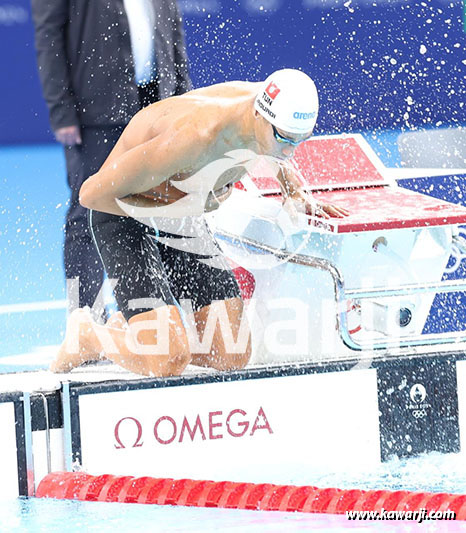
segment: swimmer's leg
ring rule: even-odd
[[[216,324],[209,353],[192,353],[191,364],[206,367],[211,367],[222,371],[240,369],[245,367],[251,357],[251,338],[249,325],[245,313],[244,304],[241,298],[233,298],[214,302],[194,313],[197,331],[200,340],[204,339],[205,328],[208,323],[209,314],[214,306],[220,306],[220,310],[217,309],[218,320]],[[231,331],[234,343],[225,342],[223,331],[227,331],[227,327]],[[222,327],[219,326],[222,321]]]
[[[170,305],[133,316],[128,322],[128,328],[120,328],[96,324],[90,315],[89,310],[79,309],[72,313],[69,317],[65,339],[50,369],[55,372],[66,372],[85,362],[94,360],[100,356],[110,360],[132,372],[150,376],[168,376],[181,374],[190,361],[190,355],[186,333],[177,307]],[[168,338],[158,338],[158,329],[155,325],[159,324],[166,324],[165,331],[168,331]],[[118,320],[116,316],[112,325]]]
[[[120,311],[113,313],[107,321],[105,326],[119,329],[124,329],[128,327],[126,320],[123,315]]]
[[[119,329],[126,329],[128,326],[128,324],[122,313],[119,311],[112,314],[109,318],[106,323],[106,327],[114,328]],[[94,360],[101,360],[106,359],[102,351]]]

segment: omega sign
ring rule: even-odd
[[[115,449],[121,449],[142,447],[147,441],[149,437],[161,445],[167,445],[185,442],[212,440],[228,438],[254,437],[257,431],[265,431],[272,435],[273,431],[261,406],[256,414],[252,416],[242,409],[234,409],[227,413],[220,411],[215,411],[193,417],[174,418],[167,415],[161,416],[155,420],[154,424],[148,432],[137,418],[128,416],[121,419],[114,426]],[[131,439],[122,437],[122,428],[132,425]]]

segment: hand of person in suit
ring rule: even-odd
[[[80,128],[77,126],[68,126],[57,129],[54,133],[57,141],[66,146],[81,145],[82,141],[80,132]]]

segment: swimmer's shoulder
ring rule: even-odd
[[[184,130],[192,137],[196,131],[198,136],[204,140],[213,139],[223,128],[222,117],[229,118],[232,109],[245,100],[252,98],[257,94],[259,83],[240,81],[231,81],[193,90],[178,96],[174,96],[160,101],[149,106],[140,111],[134,116],[123,135],[123,140],[127,140],[127,150],[136,144],[141,144],[161,135],[173,131],[180,133]]]
[[[258,90],[260,83],[241,81],[231,81],[217,84],[192,90],[176,98],[197,101],[205,101],[206,103],[210,100],[215,101],[228,100],[238,98],[247,98],[256,94]]]

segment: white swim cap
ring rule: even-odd
[[[289,69],[284,69],[275,72],[268,77],[262,85],[256,98],[254,107],[265,119],[281,130],[296,134],[311,133],[316,123],[319,104],[317,90],[313,81],[309,76],[299,70]]]

